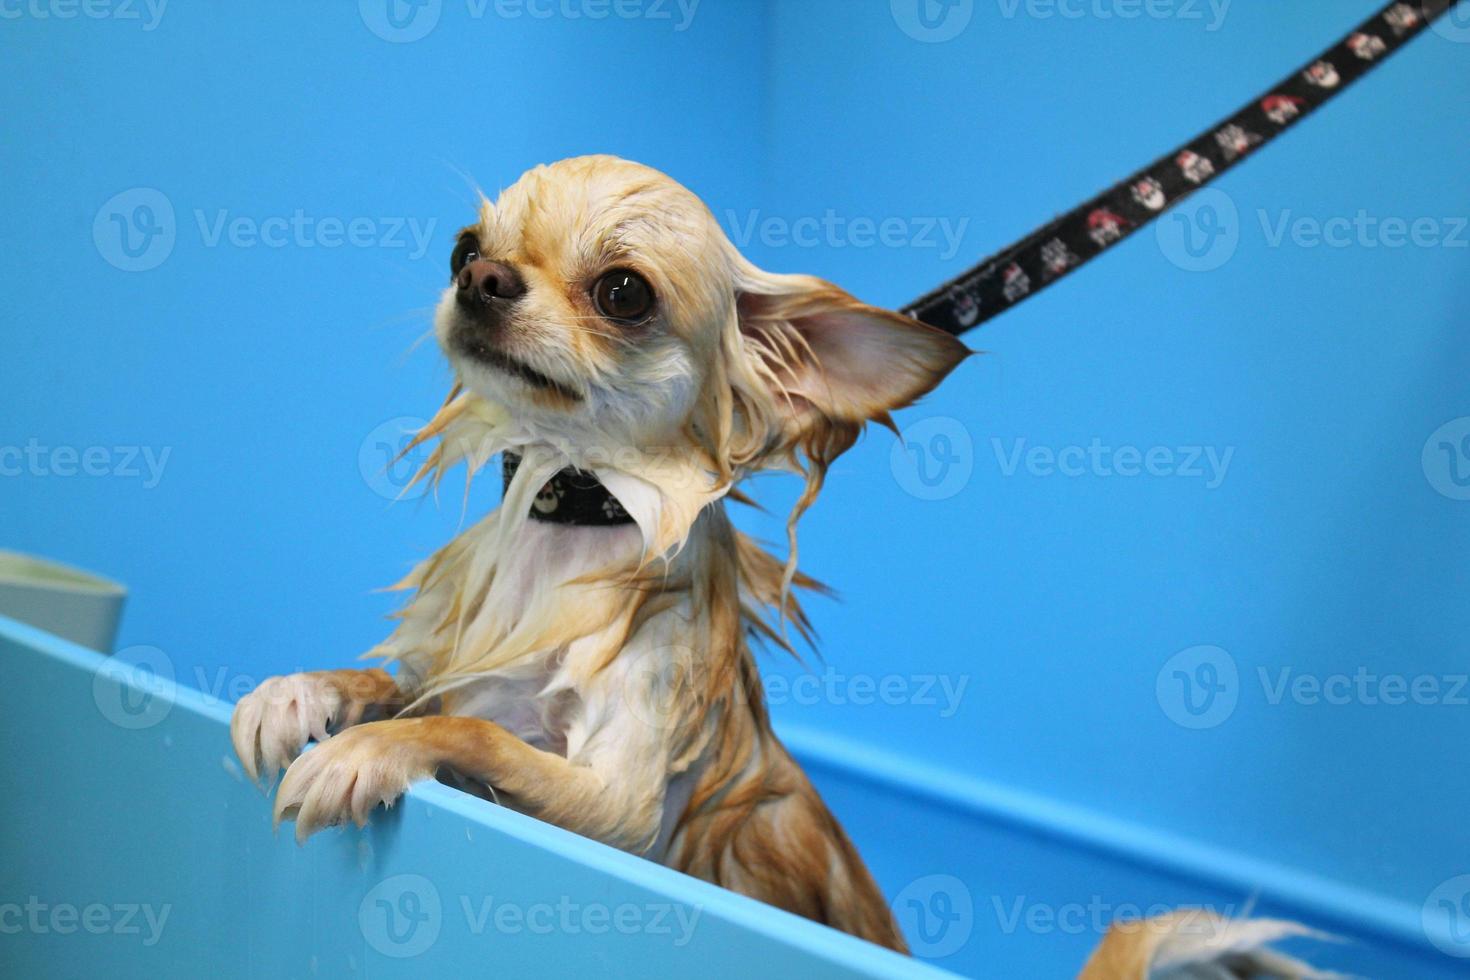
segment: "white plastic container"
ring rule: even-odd
[[[100,576],[55,562],[16,552],[0,550],[0,613],[105,654],[112,652],[126,594],[125,586]]]

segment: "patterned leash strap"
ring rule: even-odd
[[[1459,0],[1425,0],[1421,3],[1393,2],[1320,57],[1229,118],[1104,193],[1059,218],[901,309],[905,314],[957,336],[1010,309],[1101,254],[1237,164],[1351,85],[1446,13]]]

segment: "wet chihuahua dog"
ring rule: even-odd
[[[275,820],[295,819],[297,840],[391,804],[415,781],[439,776],[539,818],[894,949],[906,948],[885,900],[845,833],[771,729],[748,636],[787,646],[787,626],[807,632],[792,587],[817,585],[796,572],[795,522],[819,491],[828,466],[872,422],[928,392],[970,353],[949,334],[866,304],[814,277],[765,273],[739,255],[700,200],[668,177],[638,164],[603,156],[572,159],[529,171],[461,233],[436,318],[436,335],[457,376],[451,396],[418,438],[439,440],[420,477],[434,481],[460,462],[473,474],[497,454],[505,454],[502,506],[417,567],[401,585],[414,591],[392,636],[372,653],[397,662],[399,672],[341,670],[273,678],[239,702],[231,725],[235,748],[252,778],[269,780],[288,766],[275,795]],[[779,561],[732,527],[724,505],[743,476],[765,469],[795,471],[806,483],[788,523],[790,557]],[[1087,977],[1137,976],[1181,931],[1172,919],[1149,934],[1111,935],[1089,967]],[[1222,925],[1211,936],[1240,941]]]
[[[276,819],[295,819],[298,839],[393,802],[412,782],[440,774],[490,789],[501,804],[896,949],[905,947],[881,893],[840,826],[771,729],[748,637],[752,632],[784,645],[787,625],[806,629],[792,586],[815,584],[768,554],[731,526],[724,503],[742,477],[760,469],[793,469],[806,477],[798,512],[812,502],[829,462],[853,443],[864,424],[926,393],[969,354],[963,344],[943,332],[866,304],[814,277],[764,273],[742,258],[695,195],[655,170],[611,157],[586,157],[535,168],[490,204],[458,238],[435,332],[457,375],[457,388],[421,437],[438,437],[430,476],[464,460],[473,471],[499,452],[513,460],[502,506],[414,570],[403,584],[415,591],[393,635],[374,652],[399,662],[396,679],[381,670],[323,672],[271,679],[238,704],[231,727],[237,751],[253,778],[290,764],[276,794]],[[587,510],[583,520],[556,519],[562,507]]]

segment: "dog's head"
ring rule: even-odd
[[[672,448],[694,450],[728,480],[762,466],[824,465],[851,443],[865,421],[879,419],[930,390],[969,353],[953,336],[859,301],[835,286],[814,277],[765,273],[742,258],[699,198],[659,171],[613,157],[592,155],[534,168],[482,209],[478,221],[462,230],[450,261],[450,282],[435,315],[437,337],[465,386],[555,442],[587,448]]]

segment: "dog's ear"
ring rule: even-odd
[[[737,296],[738,323],[746,350],[780,405],[798,417],[815,412],[833,421],[851,423],[887,419],[887,412],[906,406],[928,392],[973,351],[951,335],[907,317],[862,302],[831,283],[809,276],[760,273],[749,276]]]

